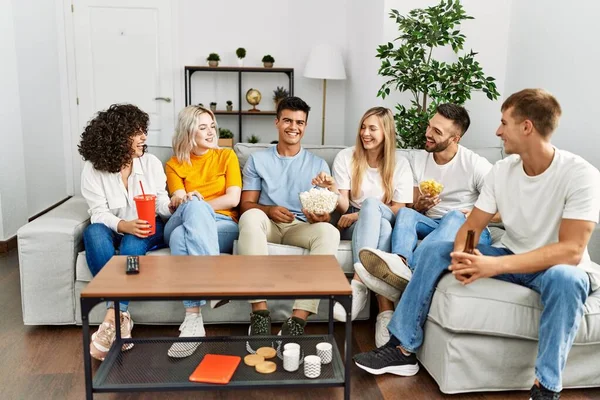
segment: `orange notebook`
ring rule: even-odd
[[[190,375],[189,380],[194,382],[226,384],[230,381],[242,358],[238,356],[206,354],[203,359],[193,373]]]

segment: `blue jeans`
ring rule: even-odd
[[[540,294],[543,307],[539,327],[539,342],[535,370],[536,377],[543,386],[553,391],[562,391],[562,373],[582,317],[585,303],[591,289],[588,275],[582,270],[576,267],[567,265],[557,265],[540,272],[528,274],[502,274],[493,278],[525,286]],[[413,275],[400,301],[388,326],[390,333],[397,338],[406,350],[414,352],[423,344],[423,326],[426,320],[437,283],[443,274],[448,273],[450,262],[450,253],[453,249],[453,242],[436,242],[423,245],[424,250]],[[476,246],[483,255],[497,256],[512,255],[511,251],[505,248],[498,248],[487,245]]]
[[[126,234],[121,235],[115,232],[110,228],[103,224],[97,223],[90,224],[85,230],[83,236],[84,245],[86,252],[86,260],[89,268],[93,276],[96,276],[98,273],[116,252],[118,250],[120,255],[144,255],[150,250],[156,247],[162,247],[164,244],[163,239],[164,223],[158,216],[155,220],[155,234],[146,238],[140,238],[134,235]],[[127,312],[129,301],[124,301],[119,304],[120,311]],[[112,307],[112,302],[107,302],[107,308]]]
[[[205,201],[194,198],[185,203],[181,204],[170,218],[165,227],[165,240],[169,245],[172,255],[217,255],[221,252],[232,253],[233,243],[239,236],[238,224],[229,217],[215,213],[211,206]],[[205,300],[195,301],[186,300],[183,305],[187,308],[197,307],[205,304]]]
[[[390,208],[377,199],[371,198],[367,198],[362,204],[361,209],[359,210],[351,206],[347,213],[359,212],[359,217],[357,221],[341,232],[341,239],[348,240],[351,236],[352,240],[352,247],[353,263],[359,262],[358,252],[361,248],[368,247],[380,249],[389,253],[391,246],[392,227],[394,223],[395,216]]]
[[[414,266],[418,265],[418,258],[422,253],[423,245],[431,242],[448,241],[454,241],[457,233],[460,228],[466,220],[465,215],[460,211],[454,210],[449,212],[440,219],[432,219],[410,208],[401,208],[397,214],[392,236],[391,252],[400,255],[405,258],[409,267],[414,270]],[[491,236],[489,230],[486,228],[481,235],[479,243],[485,245],[491,244]],[[423,240],[419,247],[415,250],[419,239]]]

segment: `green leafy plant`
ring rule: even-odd
[[[208,57],[207,56],[207,61],[220,61],[220,56],[216,53],[210,53]]]
[[[216,108],[217,103],[216,102],[212,102],[211,101],[210,106],[215,106]]]
[[[231,100],[227,100],[229,101],[226,101],[226,103],[228,106],[232,106],[233,102]]]
[[[472,91],[483,91],[491,101],[499,97],[493,77],[486,77],[478,61],[474,60],[477,53],[472,50],[461,54],[466,36],[460,33],[460,22],[474,18],[466,14],[459,0],[442,0],[438,5],[422,9],[415,9],[409,12],[407,16],[400,15],[397,10],[392,10],[389,15],[398,25],[399,35],[394,41],[378,46],[377,57],[381,59],[381,65],[378,73],[387,79],[378,92],[378,96],[384,98],[393,91],[408,92],[413,95],[408,108],[401,104],[396,105],[395,119],[397,130],[397,146],[404,148],[423,148],[425,140],[424,134],[429,120],[434,114],[437,105],[447,102],[462,105],[471,98]],[[450,46],[457,57],[457,61],[453,63],[442,62],[432,58],[433,48]]]
[[[260,138],[259,137],[255,135],[251,135],[248,139],[248,143],[258,143],[260,142]]]
[[[283,87],[281,87],[277,86],[276,90],[273,91],[274,94],[273,97],[274,102],[278,103],[277,102],[284,98],[289,97],[289,93],[288,90]]]
[[[274,63],[275,61],[275,59],[270,55],[265,55],[262,59],[261,61],[264,63]]]
[[[219,138],[226,139],[233,138],[234,136],[231,130],[230,130],[226,128],[219,128]]]
[[[241,59],[245,58],[246,54],[246,52],[245,48],[241,48],[241,47],[236,50],[236,56]]]

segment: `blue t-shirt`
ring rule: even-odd
[[[243,171],[243,190],[257,190],[261,191],[258,201],[259,204],[269,206],[281,206],[287,208],[298,220],[306,221],[306,216],[301,212],[302,208],[299,197],[299,193],[312,189],[311,180],[323,171],[330,175],[330,169],[327,163],[319,157],[301,148],[300,152],[292,157],[285,157],[278,154],[276,144],[270,148],[252,153],[245,165]]]

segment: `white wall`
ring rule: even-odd
[[[530,0],[528,1],[515,1],[511,14],[510,48],[508,58],[507,79],[505,90],[507,95],[525,88],[537,87],[546,89],[555,95],[561,105],[563,112],[559,127],[553,136],[552,141],[558,147],[582,156],[600,169],[600,143],[597,139],[598,124],[595,119],[598,114],[598,101],[600,53],[598,49],[598,26],[597,17],[600,13],[600,3],[587,1],[564,2],[557,0]]]
[[[63,111],[61,103],[60,73],[59,69],[57,24],[55,6],[55,1],[41,0],[13,0],[13,16],[16,50],[20,96],[21,121],[24,151],[21,155],[25,162],[25,170],[27,181],[27,215],[31,216],[64,199],[67,195],[64,141],[69,138],[69,132],[63,132]]]
[[[181,81],[174,83],[176,87],[183,88],[183,65],[207,65],[206,58],[210,52],[217,52],[221,57],[220,66],[238,66],[235,51],[238,47],[244,47],[247,51],[245,66],[262,66],[262,55],[271,54],[275,59],[275,67],[291,67],[295,69],[295,95],[304,99],[312,108],[303,142],[315,144],[321,142],[322,80],[303,78],[304,67],[312,47],[324,40],[330,44],[339,46],[346,54],[346,0],[317,1],[265,0],[258,2],[235,0],[224,2],[200,2],[193,0],[182,0],[176,4],[177,37],[178,42],[177,60]],[[206,105],[215,100],[219,105],[218,109],[224,109],[225,100],[234,100],[234,109],[238,108],[236,80],[222,73],[195,73],[193,77],[193,102]],[[344,144],[345,106],[345,81],[327,81],[326,144]],[[287,86],[287,76],[277,74],[256,74],[246,78],[243,84],[243,94],[251,87],[258,88],[262,92],[261,110],[273,110],[272,91],[277,86]],[[251,134],[259,136],[262,142],[269,142],[277,138],[273,115],[244,117],[244,139]],[[232,130],[237,139],[237,117],[218,116],[219,125]],[[183,91],[175,98],[175,109],[180,110],[184,105]],[[252,108],[242,97],[242,110]]]
[[[509,19],[512,0],[481,1],[475,0],[463,0],[462,4],[467,14],[475,18],[464,22],[460,29],[467,38],[464,47],[465,52],[472,49],[480,54],[476,56],[486,75],[495,77],[498,89],[502,96],[505,84],[506,68],[506,57],[508,50],[508,38],[510,23]],[[466,146],[473,147],[500,146],[500,142],[494,134],[498,124],[503,97],[495,101],[489,101],[483,93],[475,92],[465,106],[469,111],[471,119],[471,126],[462,142]],[[404,16],[414,8],[425,8],[438,4],[438,0],[385,0],[383,12],[383,31],[381,37],[373,49],[375,55],[377,46],[394,40],[398,35],[397,23],[389,17],[391,9],[397,9]],[[410,95],[396,93],[385,99],[384,104],[394,110],[397,102],[409,106]],[[433,56],[440,61],[452,62],[456,60],[456,56],[451,49],[439,48],[434,51]],[[364,76],[368,81],[379,88],[383,80],[373,74]],[[380,67],[380,60],[376,58],[376,68]],[[373,99],[374,103],[381,100]]]
[[[0,0],[0,61],[0,128],[0,240],[6,240],[15,234],[17,229],[27,221],[27,200],[25,165],[23,159],[23,146],[19,88],[17,66],[17,52],[16,48],[13,21],[13,9],[10,0]]]

